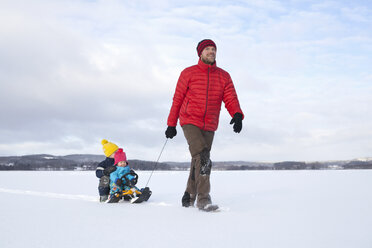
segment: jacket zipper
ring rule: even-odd
[[[208,99],[209,83],[209,77],[210,69],[208,66],[208,75],[207,73],[208,77],[207,83],[206,98],[206,107],[204,116],[203,120],[204,118],[204,125],[203,129],[205,129],[206,122],[205,121],[206,115],[207,113]]]
[[[186,114],[187,112],[188,105],[189,103],[189,99],[186,104],[185,111]]]

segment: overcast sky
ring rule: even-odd
[[[233,80],[245,117],[241,134],[234,133],[229,123],[231,118],[223,106],[211,154],[213,160],[277,161],[292,160],[305,161],[347,159],[372,156],[372,1],[271,1],[165,0],[121,1],[35,0],[31,1],[0,0],[0,156],[34,154],[66,155],[79,153],[102,154],[101,139],[105,138],[124,148],[129,159],[156,160],[165,141],[166,122],[177,80],[182,69],[197,63],[196,44],[204,38],[213,39],[217,45],[217,65],[229,72]],[[160,161],[189,161],[190,157],[182,129],[177,125],[178,135],[167,143]]]

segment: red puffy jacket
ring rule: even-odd
[[[217,130],[222,102],[223,101],[227,110],[232,117],[236,112],[243,114],[237,96],[233,83],[229,74],[221,68],[217,67],[215,63],[211,65],[206,64],[199,59],[198,64],[187,68],[182,71],[178,81],[173,99],[173,103],[170,112],[167,123],[168,126],[176,126],[178,118],[180,119],[180,125],[192,124],[203,130],[209,131],[213,131]]]

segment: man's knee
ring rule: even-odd
[[[210,175],[211,172],[212,162],[210,159],[210,152],[206,147],[200,154],[200,175]]]

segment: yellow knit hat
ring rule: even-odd
[[[105,155],[107,156],[105,157],[109,157],[119,148],[116,144],[109,142],[105,139],[104,138],[101,142],[103,146],[103,150]]]

